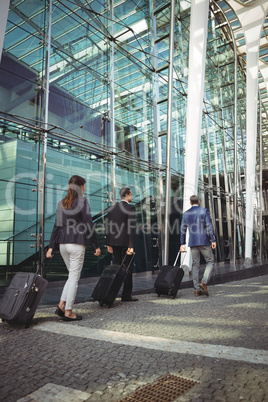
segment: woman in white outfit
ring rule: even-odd
[[[83,266],[86,246],[91,242],[95,250],[94,255],[99,256],[101,251],[98,245],[96,234],[93,225],[89,203],[83,196],[86,182],[85,179],[77,175],[73,175],[69,181],[69,186],[66,197],[58,203],[55,222],[50,239],[49,248],[46,254],[46,258],[52,258],[52,253],[54,248],[59,245],[60,252],[68,270],[68,278],[63,289],[59,304],[55,312],[58,315],[65,321],[72,321],[81,320],[82,316],[76,315],[72,311]]]

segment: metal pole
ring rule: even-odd
[[[229,27],[231,34],[233,43],[234,55],[234,62],[235,60],[234,69],[234,124],[234,196],[233,219],[234,229],[233,244],[233,265],[236,266],[236,258],[237,228],[237,161],[238,163],[237,152],[238,148],[237,143],[237,53],[235,40],[231,26],[229,23]]]
[[[157,99],[159,99],[159,78],[158,74],[159,73],[155,72],[152,79],[152,87],[153,115],[154,135],[155,147],[155,161],[159,166],[162,165],[161,143],[161,139],[158,135],[161,129],[160,120],[160,111],[159,106],[157,103]],[[163,243],[164,236],[163,229],[162,208],[164,204],[163,193],[163,174],[160,168],[156,175],[156,208],[157,220],[159,228],[158,241],[157,245],[158,247],[158,256],[159,260],[158,263],[160,267],[162,264],[162,260],[164,253],[164,241]],[[155,41],[157,38],[157,29],[156,16],[154,15],[155,3],[153,2],[149,2],[150,23],[151,39],[151,44],[153,51],[152,64],[156,72],[157,66],[158,68],[157,45]]]
[[[227,18],[225,18],[226,22],[227,22],[232,39],[233,44],[234,58],[234,115],[234,194],[233,217],[233,233],[234,231],[233,240],[233,265],[236,266],[236,259],[237,227],[237,182],[238,184],[237,175],[237,161],[238,163],[237,152],[238,148],[237,143],[237,54],[236,43],[231,25]]]
[[[43,149],[43,160],[42,175],[41,180],[39,184],[39,189],[41,194],[40,199],[40,232],[38,239],[38,243],[40,250],[40,270],[41,276],[43,273],[43,263],[45,259],[44,243],[45,229],[45,195],[46,173],[47,151],[47,142],[48,120],[49,91],[49,85],[50,71],[49,73],[50,65],[51,36],[52,14],[52,4],[53,0],[49,0],[49,24],[48,28],[47,49],[46,55],[45,90],[45,99],[44,122],[44,126]]]
[[[260,179],[259,177],[260,183],[260,218],[259,216],[260,222],[260,226],[259,231],[260,231],[259,235],[260,247],[260,262],[262,262],[262,214],[262,198],[263,194],[262,185],[262,170],[263,158],[262,139],[262,108],[261,95],[259,90],[259,116],[260,120],[259,125],[259,130],[260,150],[260,164],[259,162],[260,168]]]
[[[174,30],[175,8],[175,0],[171,0],[170,7],[170,30],[169,53],[169,66],[168,89],[168,99],[167,122],[166,159],[166,180],[165,203],[165,213],[164,232],[165,236],[164,241],[164,265],[168,265],[169,253],[169,231],[170,209],[170,198],[171,176],[171,145],[172,123],[173,83],[173,66],[174,44]]]
[[[111,146],[115,152],[116,148],[115,128],[114,109],[114,41],[110,41],[110,110],[109,114],[110,122],[110,130]],[[113,205],[115,202],[115,178],[116,162],[115,160],[116,156],[112,154],[111,161],[111,191],[110,196],[111,194],[110,200]],[[111,18],[110,27],[110,35],[113,39],[114,33],[114,0],[110,0],[110,20]]]
[[[202,113],[204,105],[205,62],[206,58],[207,36],[208,24],[209,4],[209,0],[191,0],[190,32],[188,75],[188,89],[187,102],[186,125],[185,150],[184,190],[183,197],[183,213],[190,207],[189,202],[190,196],[198,193],[198,181],[200,170],[200,153],[202,125]],[[187,253],[184,260],[184,265],[191,269],[192,262],[190,250],[188,246],[189,232],[187,230],[186,239]]]

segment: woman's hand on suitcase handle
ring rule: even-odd
[[[181,245],[180,247],[180,251],[181,253],[186,252],[186,245]]]
[[[52,254],[53,250],[54,249],[50,248],[47,250],[46,257],[47,258],[51,258],[54,256]]]
[[[99,247],[95,249],[95,253],[94,254],[95,256],[99,256],[101,254],[101,250]]]
[[[132,255],[134,253],[134,249],[132,248],[128,248],[126,252],[127,255]]]

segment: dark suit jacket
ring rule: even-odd
[[[181,245],[186,245],[186,232],[188,226],[189,232],[189,247],[198,246],[204,246],[209,245],[213,242],[216,242],[216,239],[210,215],[208,209],[197,206],[193,206],[184,213],[181,226]]]
[[[50,240],[49,247],[54,249],[59,244],[73,243],[87,245],[91,243],[95,249],[99,247],[98,244],[95,231],[93,225],[89,203],[87,199],[82,197],[77,197],[73,203],[71,209],[66,209],[62,207],[62,201],[59,202],[57,206],[55,223],[52,232]]]
[[[118,202],[109,209],[106,220],[106,244],[109,246],[120,246],[130,248],[134,248],[135,241],[136,227],[135,211],[135,207],[131,205],[125,201]]]

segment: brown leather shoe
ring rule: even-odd
[[[194,295],[197,296],[202,296],[203,294],[204,293],[200,290],[196,291],[195,291]]]
[[[202,282],[200,282],[200,286],[203,292],[206,296],[209,296],[208,289],[207,291],[207,286]]]

